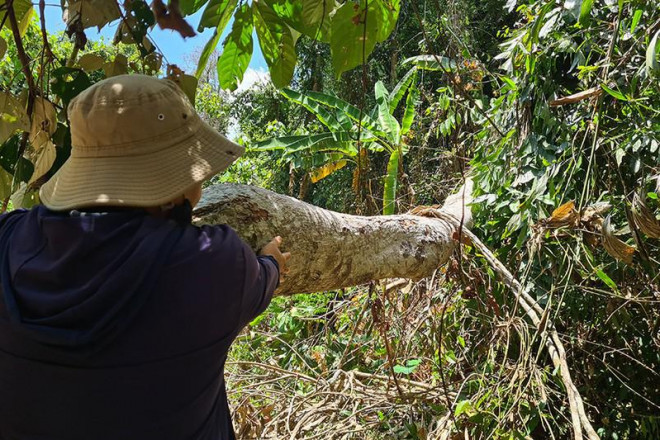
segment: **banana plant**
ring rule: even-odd
[[[381,80],[377,82],[374,89],[376,104],[370,112],[361,112],[358,108],[336,96],[318,92],[299,92],[289,89],[284,89],[279,92],[291,101],[300,105],[313,114],[328,131],[320,133],[312,133],[274,138],[256,144],[253,149],[262,151],[283,150],[283,160],[295,162],[301,154],[305,154],[323,163],[311,171],[312,180],[317,181],[344,167],[347,163],[357,163],[358,143],[372,152],[386,152],[389,156],[386,174],[384,180],[383,215],[394,214],[399,171],[402,166],[402,159],[409,149],[405,137],[410,130],[415,116],[415,108],[419,93],[416,86],[417,68],[412,68],[390,92]],[[400,121],[393,115],[404,97],[406,97],[403,115]]]

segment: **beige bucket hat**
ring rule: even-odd
[[[70,102],[68,109],[72,140],[71,156],[50,180],[40,188],[40,199],[44,205],[53,210],[109,205],[145,207],[159,206],[184,193],[188,188],[224,170],[245,152],[243,147],[227,139],[200,119],[186,96],[173,81],[142,75],[121,75],[101,81],[81,93]]]

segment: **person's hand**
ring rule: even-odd
[[[277,262],[279,266],[280,274],[285,274],[289,272],[289,268],[287,267],[287,263],[291,256],[290,252],[286,252],[282,253],[279,248],[282,243],[282,238],[279,236],[277,236],[274,238],[260,250],[259,255],[268,256],[272,256]]]

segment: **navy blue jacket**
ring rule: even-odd
[[[183,226],[171,220],[156,218],[140,211],[120,211],[102,214],[56,213],[39,206],[29,211],[17,211],[0,216],[0,440],[92,440],[115,439],[164,440],[170,439],[221,440],[234,438],[222,372],[230,345],[243,327],[267,308],[279,278],[277,263],[271,257],[257,257],[229,226]]]

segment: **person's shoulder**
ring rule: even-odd
[[[184,235],[184,247],[203,255],[212,255],[216,256],[223,255],[235,255],[241,252],[244,245],[237,233],[229,225],[203,225],[201,226],[187,226]]]
[[[16,220],[29,214],[38,215],[39,210],[47,209],[39,204],[31,209],[26,209],[22,208],[16,209],[9,211],[0,214],[0,228],[11,219]]]

